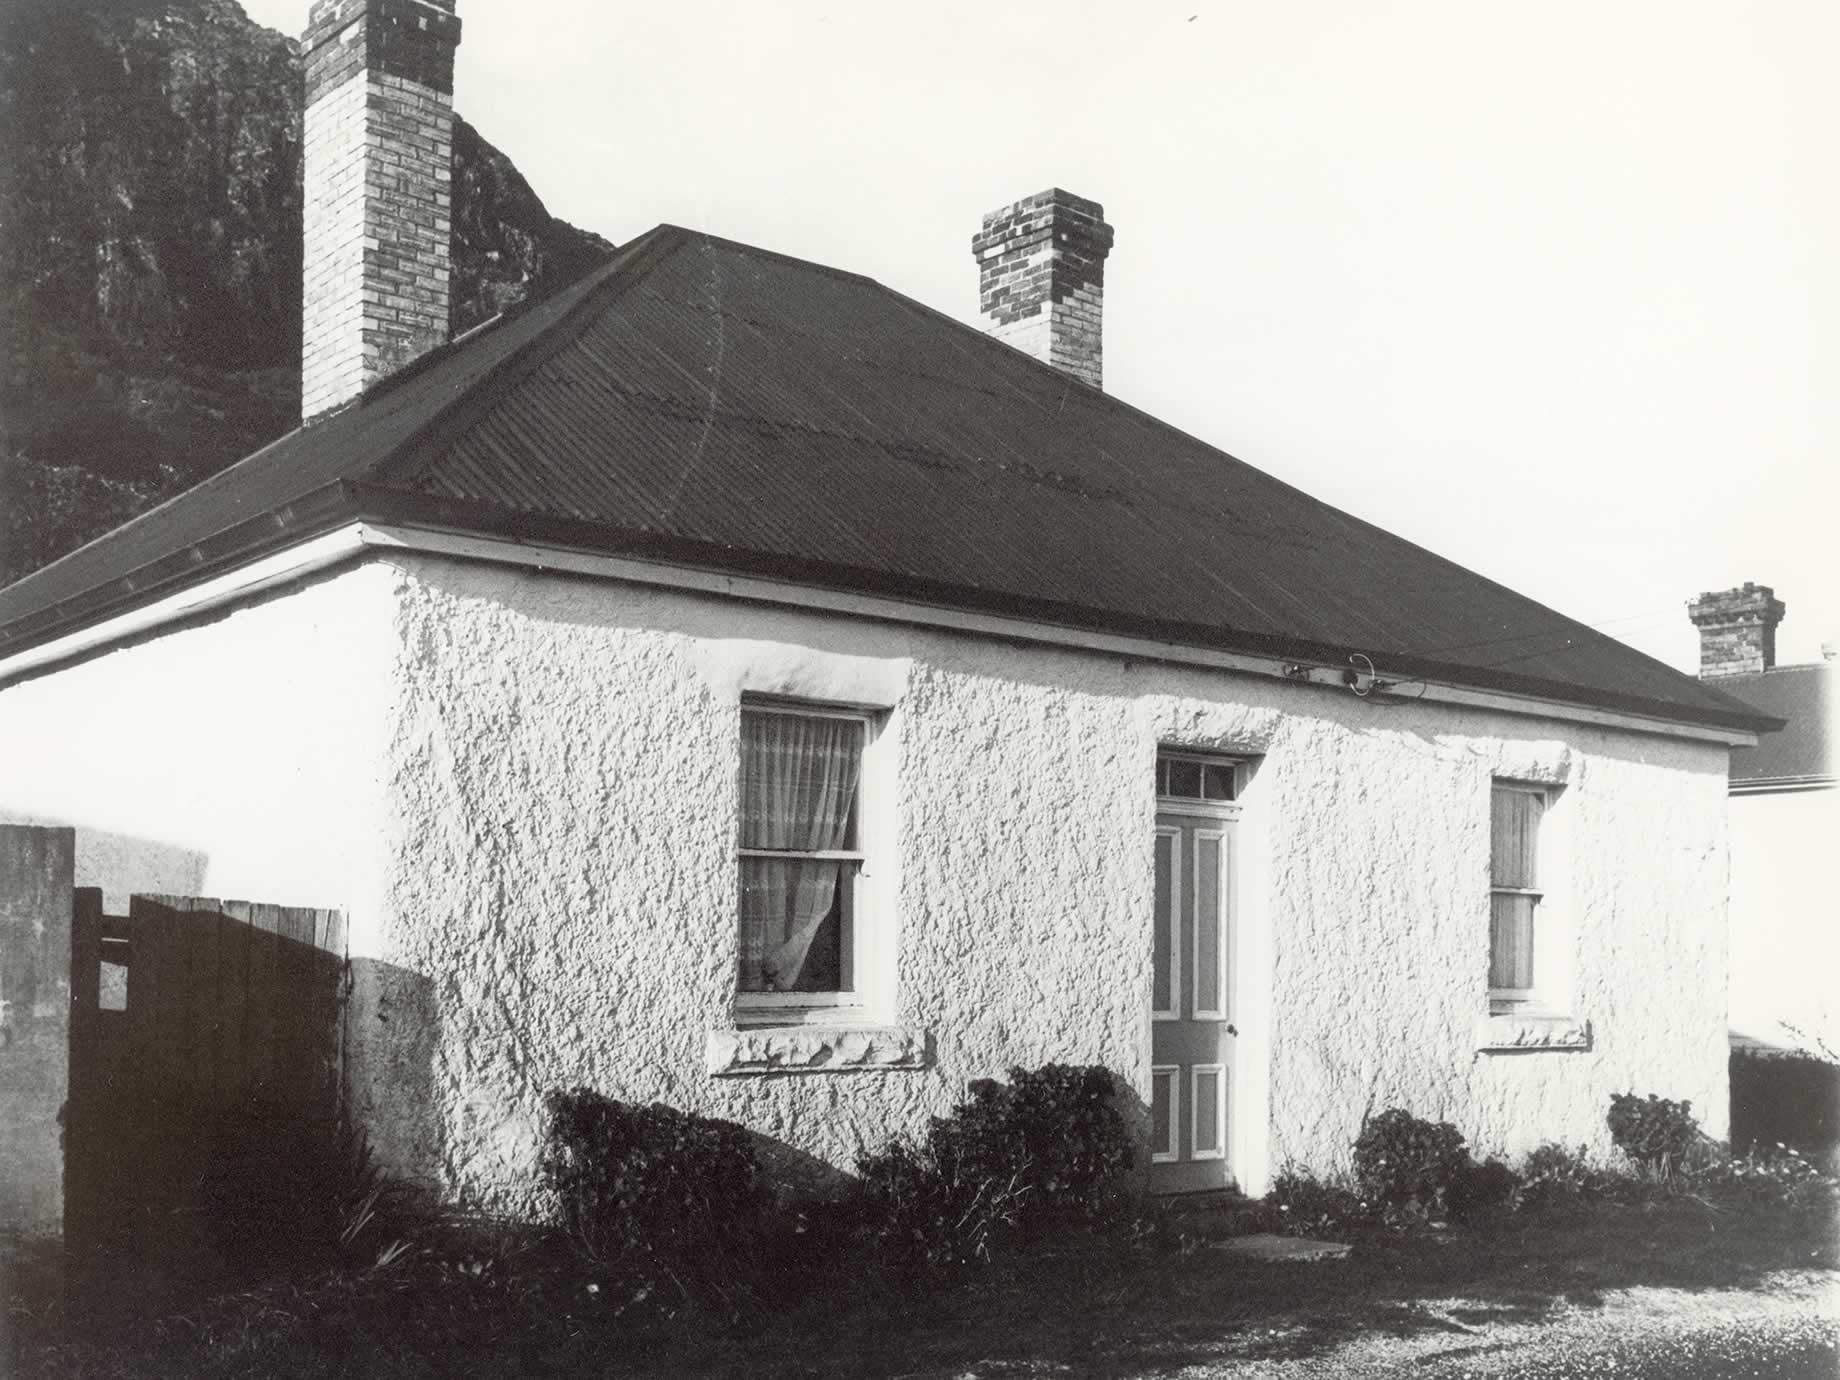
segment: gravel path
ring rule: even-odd
[[[1840,1380],[1840,1271],[1778,1271],[1756,1288],[1688,1290],[1643,1287],[1605,1292],[1600,1303],[1563,1304],[1532,1319],[1508,1306],[1455,1297],[1402,1304],[1395,1325],[1368,1329],[1330,1347],[1319,1346],[1322,1318],[1302,1318],[1291,1324],[1247,1328],[1219,1341],[1209,1359],[1197,1360],[1190,1349],[1175,1363],[1158,1364],[1153,1337],[1120,1338],[1115,1347],[1102,1346],[1086,1362],[997,1360],[941,1371],[915,1372],[908,1380],[1054,1380],[1314,1380],[1329,1377],[1462,1380]]]
[[[1833,1380],[1840,1376],[1840,1272],[1794,1271],[1774,1274],[1761,1289],[1689,1291],[1640,1287],[1606,1294],[1600,1306],[1565,1305],[1537,1321],[1516,1321],[1499,1310],[1457,1298],[1415,1302],[1410,1308],[1424,1315],[1420,1328],[1398,1336],[1367,1335],[1302,1359],[1279,1360],[1286,1348],[1281,1328],[1264,1338],[1249,1338],[1243,1356],[1166,1373],[1187,1380],[1268,1376],[1283,1380],[1322,1376],[1422,1377],[1426,1380],[1562,1380],[1616,1376],[1616,1380],[1720,1380],[1755,1377]]]

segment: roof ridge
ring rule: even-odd
[[[873,285],[886,291],[892,291],[878,280],[868,275],[807,259],[781,251],[769,249],[705,231],[682,226],[668,222],[661,222],[646,234],[670,231],[688,237],[702,240],[752,256],[768,259],[819,272],[830,277]]]

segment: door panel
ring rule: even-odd
[[[1213,813],[1189,815],[1172,808],[1158,814],[1155,838],[1155,895],[1153,917],[1152,1105],[1152,1188],[1161,1193],[1225,1188],[1231,1181],[1230,1144],[1232,1043],[1232,819]]]
[[[1194,874],[1193,943],[1193,1018],[1224,1020],[1224,918],[1222,900],[1224,873],[1224,832],[1219,829],[1196,829],[1191,836]]]
[[[1180,905],[1180,876],[1177,864],[1181,837],[1178,829],[1158,827],[1155,839],[1155,891],[1153,941],[1156,958],[1153,965],[1153,1016],[1176,1015],[1175,990],[1179,980],[1179,927],[1176,915]]]
[[[1151,1151],[1153,1163],[1174,1162],[1180,1160],[1180,1068],[1172,1065],[1152,1067],[1152,1118]]]

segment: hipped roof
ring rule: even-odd
[[[294,432],[161,507],[0,592],[0,659],[353,519],[414,524],[758,575],[1091,629],[1340,666],[1360,652],[1390,680],[1417,677],[1713,726],[1769,730],[1776,720],[1610,638],[1310,496],[1191,436],[867,278],[667,225],[636,239],[600,269],[534,307],[432,354],[340,412]]]

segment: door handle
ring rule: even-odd
[[[1229,1022],[1225,1027],[1226,1033],[1237,1037],[1239,1033],[1235,1025]]]

